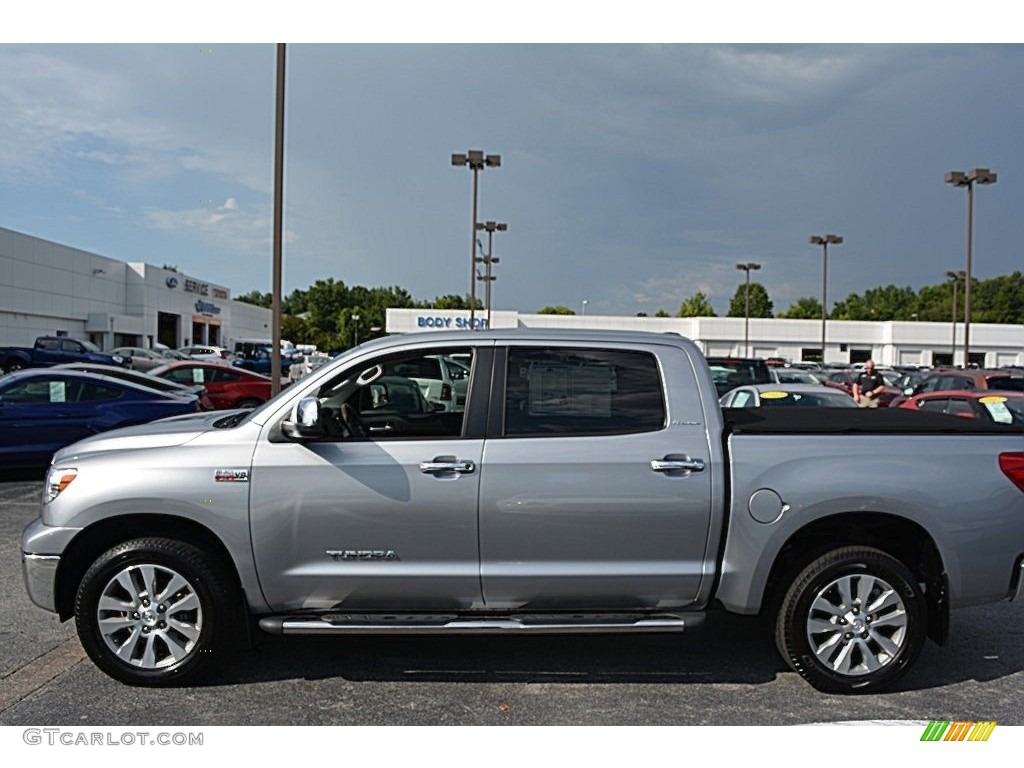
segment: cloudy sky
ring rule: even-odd
[[[1000,180],[975,192],[975,275],[984,278],[1023,269],[1024,217],[1024,47],[1011,45],[293,44],[288,47],[285,214],[285,290],[331,276],[348,284],[405,286],[417,299],[468,291],[472,173],[451,166],[450,154],[476,148],[502,155],[502,167],[480,173],[480,218],[508,222],[509,230],[496,236],[495,308],[533,311],[548,304],[588,305],[588,314],[674,313],[683,299],[702,290],[722,314],[743,275],[734,264],[754,260],[778,311],[805,295],[820,297],[822,257],[807,236],[836,232],[846,242],[830,251],[829,301],[884,283],[920,287],[964,266],[967,194],[942,182],[945,171],[990,167]],[[0,226],[128,261],[168,264],[240,292],[270,289],[275,47],[202,41],[185,45],[0,44]]]

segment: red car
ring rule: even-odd
[[[152,369],[149,374],[184,385],[201,385],[205,387],[207,395],[216,409],[228,409],[254,407],[261,404],[270,398],[272,381],[270,378],[241,369],[220,364],[197,361],[180,361]]]
[[[1024,392],[982,390],[953,390],[932,392],[910,397],[897,407],[925,411],[950,414],[966,418],[976,418],[984,421],[1008,424],[1024,425]]]

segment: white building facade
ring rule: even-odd
[[[493,311],[490,318],[491,328],[612,329],[678,333],[695,341],[708,356],[779,357],[792,361],[821,360],[821,321],[751,318],[749,322],[749,346],[745,337],[745,318],[668,318],[613,316],[523,314],[513,311]],[[873,359],[880,365],[963,365],[963,324],[957,323],[955,345],[952,323],[912,322],[863,322],[830,320],[826,322],[825,362],[852,363]],[[1024,325],[971,324],[970,363],[989,368],[1024,365]],[[407,333],[431,330],[459,330],[470,328],[468,311],[410,309],[388,309],[385,329],[390,333]],[[487,327],[486,313],[476,312],[476,325]]]
[[[271,310],[230,299],[230,289],[183,273],[141,262],[123,262],[0,227],[0,346],[31,346],[38,336],[57,335],[90,340],[105,351],[120,346],[151,347],[158,342],[172,348],[195,344],[226,346],[234,338],[271,338]]]

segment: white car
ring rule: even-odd
[[[439,355],[427,355],[413,360],[407,359],[398,364],[385,366],[385,374],[400,376],[414,380],[418,385],[425,399],[436,411],[461,412],[465,407],[471,368],[450,357]]]
[[[230,364],[232,357],[228,350],[222,347],[202,345],[195,345],[179,348],[178,351],[192,359],[210,362],[218,362]]]

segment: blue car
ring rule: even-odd
[[[28,369],[0,377],[0,466],[46,465],[58,449],[97,433],[167,417],[199,412],[198,396],[188,393],[181,395],[161,392],[110,377],[68,370]]]

